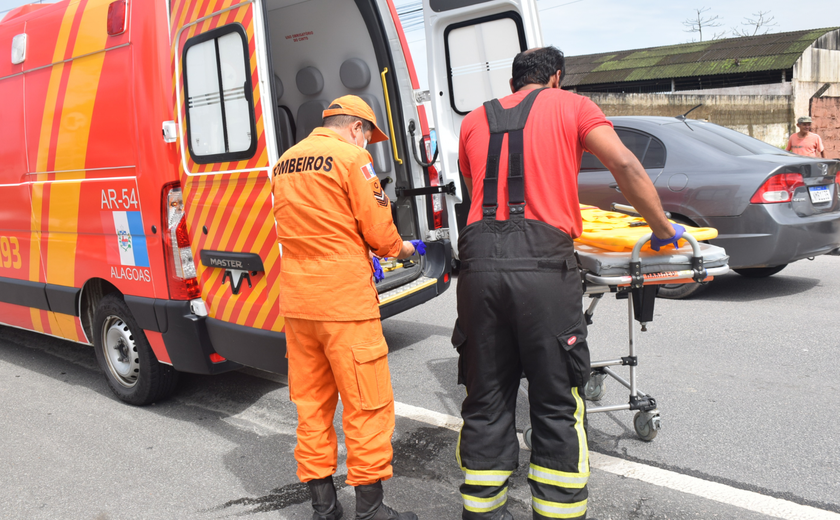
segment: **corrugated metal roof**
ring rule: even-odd
[[[725,39],[668,46],[571,57],[566,57],[566,74],[563,84],[564,88],[582,85],[714,75],[790,69],[808,47],[825,34],[839,28],[819,29]]]

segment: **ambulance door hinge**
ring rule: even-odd
[[[630,410],[637,410],[641,411],[646,412],[656,409],[657,407],[655,399],[649,396],[633,396],[631,395],[629,400]]]
[[[641,273],[641,261],[636,261],[629,264],[630,270],[631,282],[630,287],[633,289],[641,288],[643,286],[644,280]]]
[[[395,190],[397,197],[404,197],[419,196],[439,194],[454,195],[456,191],[454,180],[445,185],[411,189],[398,187]]]
[[[164,121],[162,124],[162,130],[163,138],[165,143],[172,143],[176,142],[178,134],[178,127],[175,121]]]
[[[422,105],[422,104],[431,100],[431,95],[429,90],[415,90],[414,95],[415,103],[418,105]]]

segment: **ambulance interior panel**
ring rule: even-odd
[[[377,125],[390,137],[383,87],[375,51],[364,19],[355,2],[322,0],[267,0],[267,24],[277,91],[276,99],[280,114],[280,149],[285,150],[289,141],[299,142],[322,123],[322,113],[327,107],[330,100],[349,94],[358,95],[371,106],[377,118]],[[395,179],[385,180],[394,169],[390,141],[367,145],[375,168],[390,199],[396,202]],[[293,140],[287,137],[291,131],[295,134]]]

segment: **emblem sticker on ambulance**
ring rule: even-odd
[[[251,276],[264,271],[264,267],[260,256],[254,253],[248,253],[206,250],[201,250],[200,254],[201,262],[205,267],[226,269],[221,282],[223,283],[230,279],[231,292],[235,295],[239,294],[243,280],[247,280],[249,288],[253,288]]]
[[[118,235],[118,243],[122,251],[127,252],[132,248],[132,238],[130,234],[125,230],[121,229],[117,231]]]

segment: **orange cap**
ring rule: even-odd
[[[376,118],[374,113],[370,106],[363,100],[357,96],[353,95],[345,95],[331,102],[328,109],[323,111],[323,118],[339,115],[346,115],[358,117],[368,121],[374,125],[372,137],[369,143],[375,143],[387,140],[388,138],[386,134],[380,130],[376,123]]]

